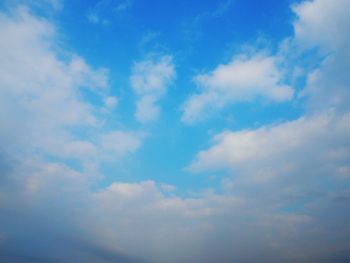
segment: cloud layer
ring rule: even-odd
[[[302,53],[316,48],[315,61],[321,62],[310,71],[304,71],[306,82],[302,92],[294,97],[295,89],[285,83],[285,69],[280,68],[286,58],[258,50],[250,55],[236,54],[229,63],[216,66],[212,71],[195,76],[194,80],[198,87],[197,93],[190,95],[183,105],[182,122],[193,123],[228,105],[242,101],[255,102],[265,100],[274,103],[287,102],[305,96],[306,112],[294,120],[276,122],[261,127],[238,130],[226,130],[212,136],[212,144],[198,153],[187,168],[194,173],[212,173],[219,182],[220,188],[201,189],[190,193],[177,192],[177,186],[164,184],[153,179],[129,182],[119,180],[118,169],[107,183],[100,184],[106,163],[116,165],[139,150],[147,137],[144,131],[120,129],[108,124],[108,118],[118,106],[119,99],[111,91],[110,74],[107,69],[93,67],[82,57],[66,50],[60,45],[58,30],[53,23],[32,13],[28,8],[21,7],[0,14],[0,255],[0,261],[9,262],[194,262],[349,262],[350,138],[350,114],[347,102],[350,82],[345,67],[350,63],[347,30],[350,25],[347,13],[348,1],[314,0],[292,6],[296,16],[294,23],[295,34],[289,38],[291,52]],[[156,120],[160,112],[159,102],[174,82],[176,74],[172,55],[152,55],[134,64],[129,81],[136,98],[136,119],[143,124]]]

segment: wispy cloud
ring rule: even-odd
[[[232,2],[231,0],[226,0],[219,2],[219,3],[215,9],[202,12],[198,14],[193,17],[188,21],[185,23],[184,28],[185,36],[191,39],[196,39],[201,33],[205,23],[212,21],[214,19],[218,19],[224,16],[229,10],[231,6]]]
[[[87,19],[92,23],[99,24],[103,24],[105,25],[109,23],[111,19],[120,17],[132,7],[133,1],[131,0],[99,0],[95,5],[91,7],[87,13]]]
[[[285,84],[281,84],[283,77],[282,71],[278,68],[278,61],[276,57],[258,53],[251,56],[241,55],[236,57],[229,63],[224,65],[220,65],[211,72],[195,76],[194,80],[199,87],[198,93],[189,97],[183,106],[182,122],[191,123],[204,118],[211,112],[222,108],[227,105],[243,101],[251,101],[260,98],[264,98],[270,101],[277,102],[281,102],[291,100],[293,95],[293,89]]]
[[[158,100],[163,96],[164,96],[168,88],[173,82],[176,76],[174,64],[170,55],[156,56],[158,55],[152,55],[149,57],[142,61],[135,63],[132,70],[132,75],[130,78],[131,87],[138,98],[136,111],[135,115],[138,121],[144,123],[152,121],[158,118],[160,110],[157,104]]]

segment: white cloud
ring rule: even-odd
[[[254,227],[260,224],[259,231],[266,223],[270,230],[265,240],[278,251],[291,256],[298,262],[318,261],[323,262],[349,260],[347,246],[349,229],[346,225],[350,214],[344,210],[348,206],[349,196],[350,131],[349,92],[350,80],[346,71],[349,60],[348,34],[349,18],[346,12],[349,1],[313,0],[315,1],[305,1],[293,7],[297,16],[295,23],[295,36],[289,40],[300,50],[288,50],[299,54],[317,48],[316,60],[321,57],[322,63],[309,75],[303,94],[308,95],[306,102],[308,107],[305,115],[295,120],[276,123],[258,128],[235,131],[225,131],[214,136],[211,147],[199,152],[188,168],[195,172],[228,170],[231,176],[222,181],[223,188],[233,194],[244,194],[246,203],[254,210],[261,208],[258,219],[251,222]],[[297,246],[279,243],[275,235],[295,241]],[[337,245],[321,241],[330,235]],[[308,243],[307,238],[312,238],[313,245],[317,244],[317,252]],[[289,211],[289,213],[276,215],[273,211]],[[270,224],[274,224],[277,228],[272,230]],[[205,92],[207,99],[210,104],[210,97]],[[288,59],[279,54],[281,60]],[[267,211],[272,212],[261,216]]]
[[[83,94],[85,89],[104,100],[104,107],[111,109],[117,105],[117,99],[107,95],[109,91],[108,74],[107,69],[94,69],[78,55],[66,53],[58,43],[56,28],[48,20],[34,16],[27,8],[21,7],[6,13],[0,13],[0,142],[0,209],[1,213],[0,242],[0,261],[12,262],[16,261],[25,262],[29,258],[39,262],[55,261],[64,262],[71,262],[78,258],[85,262],[126,262],[130,258],[118,249],[109,249],[109,245],[103,242],[104,238],[94,240],[93,236],[97,237],[93,230],[95,225],[89,218],[101,219],[95,213],[97,208],[91,203],[94,199],[90,190],[91,184],[99,173],[98,166],[103,160],[114,161],[127,154],[135,151],[140,147],[142,136],[134,132],[106,131],[102,125],[105,121],[97,113],[101,106],[88,103]],[[13,218],[7,211],[18,211],[18,220]],[[29,240],[39,236],[39,247]],[[88,135],[81,135],[82,131]],[[23,241],[26,245],[20,246]]]
[[[102,100],[104,101],[104,105],[101,110],[101,112],[105,113],[109,113],[115,109],[118,105],[119,101],[118,97],[114,96],[107,96]]]
[[[293,90],[288,86],[282,84],[283,76],[278,66],[277,58],[272,56],[267,56],[263,54],[255,54],[249,57],[242,55],[235,57],[230,63],[219,66],[211,72],[204,74],[197,75],[194,79],[196,83],[200,88],[197,94],[193,95],[187,99],[183,106],[183,110],[182,121],[189,123],[194,122],[201,119],[211,112],[222,108],[227,105],[241,101],[251,101],[260,98],[275,102],[281,102],[291,100],[293,96]]]
[[[162,191],[167,192],[172,192],[176,190],[176,186],[168,184],[161,184],[160,187]]]
[[[349,194],[350,133],[349,92],[350,79],[346,69],[349,62],[349,17],[346,11],[349,5],[348,1],[313,0],[315,1],[306,1],[294,6],[297,18],[294,23],[295,35],[291,40],[299,55],[315,47],[322,62],[307,77],[307,82],[302,94],[307,95],[306,105],[308,106],[306,114],[295,120],[264,126],[259,128],[236,131],[225,131],[214,136],[211,147],[199,152],[188,168],[194,172],[228,170],[231,178],[225,178],[222,182],[223,188],[230,193],[243,194],[248,205],[257,209],[270,210],[271,214],[260,217],[265,212],[259,211],[259,219],[251,223],[256,226],[268,224],[271,231],[266,240],[276,249],[295,257],[295,261],[305,262],[310,261],[335,261],[348,258],[347,247],[348,239],[342,231],[349,232],[345,222],[349,220],[350,213],[343,211],[347,205]],[[275,235],[287,237],[298,243],[297,247],[276,242]],[[331,235],[338,245],[320,241],[323,237]],[[317,243],[318,251],[314,251],[304,238],[313,238],[312,244]],[[208,105],[213,101],[207,92],[196,96],[202,96]],[[286,214],[272,215],[277,210],[282,211],[285,209],[292,212],[285,218]],[[270,226],[275,220],[277,229],[271,230]],[[279,60],[286,59],[281,52]],[[294,213],[301,210],[301,214]],[[283,230],[277,226],[283,226]]]
[[[293,40],[301,50],[297,52],[311,48],[318,48],[321,55],[326,57],[319,67],[309,74],[307,83],[303,93],[309,95],[306,103],[313,109],[297,120],[251,130],[245,130],[233,132],[224,132],[214,137],[214,146],[205,151],[200,152],[190,168],[194,170],[203,170],[227,167],[259,180],[268,180],[285,174],[298,173],[305,174],[304,168],[309,169],[319,161],[319,169],[325,169],[321,172],[336,175],[345,171],[349,160],[345,157],[349,152],[349,111],[348,102],[350,79],[346,71],[346,65],[350,62],[347,30],[350,20],[346,12],[349,1],[313,0],[315,1],[305,1],[293,6],[297,16],[294,23],[295,35]],[[214,85],[207,80],[215,80],[217,86],[223,85],[215,79],[215,72],[208,76],[204,75],[209,87]],[[211,97],[206,92],[204,97],[209,104]],[[307,155],[307,162],[302,156]],[[279,57],[280,61],[285,58]]]
[[[86,63],[84,59],[74,54],[60,54],[59,50],[55,27],[47,20],[33,16],[27,8],[21,7],[14,10],[9,14],[0,13],[0,54],[2,58],[0,65],[1,69],[0,76],[0,103],[1,107],[0,116],[1,123],[0,140],[2,151],[15,155],[30,155],[34,153],[46,154],[66,158],[75,158],[84,162],[91,162],[91,157],[96,157],[102,146],[99,138],[106,132],[102,130],[96,131],[100,127],[104,121],[97,114],[99,107],[83,99],[83,93],[86,88],[103,99],[105,111],[110,111],[116,106],[118,101],[116,97],[105,95],[109,92],[108,69],[94,69]],[[133,151],[136,147],[131,143],[127,144],[121,142],[119,149],[114,145],[117,158]],[[83,128],[93,134],[88,138],[80,138],[71,130]],[[126,143],[132,139],[127,137]],[[119,132],[126,136],[126,132]],[[22,131],[26,132],[25,137]]]
[[[309,97],[309,106],[313,111],[330,107],[334,107],[342,111],[349,110],[350,88],[349,90],[350,78],[347,68],[350,63],[350,54],[348,44],[350,40],[350,34],[347,32],[350,25],[350,18],[347,11],[350,7],[350,2],[345,0],[339,0],[335,1],[327,0],[314,0],[300,3],[293,8],[296,13],[297,17],[296,21],[294,22],[295,40],[303,49],[318,48],[320,55],[324,58],[320,67],[318,67],[308,75],[307,85],[302,94]]]
[[[30,0],[4,0],[3,2],[6,6],[11,7],[13,7],[21,5],[30,6],[36,8],[40,8],[42,12],[43,11],[58,11],[62,9],[62,1],[60,0],[38,0],[34,1]]]
[[[54,52],[54,27],[46,21],[35,18],[24,8],[18,8],[12,18],[2,13],[0,17],[0,31],[1,37],[0,44],[2,60],[1,65],[2,71],[0,75],[1,91],[1,99],[2,110],[0,114],[3,127],[1,131],[1,138],[7,141],[6,145],[10,146],[9,142],[19,142],[24,139],[31,145],[48,149],[45,140],[51,137],[61,138],[65,132],[63,128],[79,124],[88,125],[95,123],[95,118],[91,112],[88,105],[79,99],[77,88],[93,79],[106,79],[105,73],[92,71],[80,58],[74,58],[70,61],[66,62],[59,60]],[[26,138],[14,138],[17,133],[21,133],[24,129],[27,133]],[[18,117],[22,121],[15,121]]]
[[[136,109],[135,117],[141,122],[144,123],[152,121],[158,118],[160,111],[159,107],[156,103],[157,101],[157,97],[153,96],[144,96],[137,102]]]
[[[346,44],[349,39],[349,35],[347,31],[350,20],[347,10],[350,8],[350,3],[346,0],[315,0],[311,1],[305,1],[298,4],[293,7],[293,10],[298,17],[294,23],[295,37],[304,44],[308,46],[321,46],[329,51],[341,46],[345,47]]]
[[[339,116],[333,112],[328,112],[314,116],[304,117],[297,120],[253,130],[246,130],[234,132],[224,132],[214,137],[214,145],[208,149],[200,152],[195,160],[189,168],[195,171],[201,171],[209,169],[217,169],[228,168],[232,170],[236,176],[242,175],[249,180],[257,180],[259,181],[274,180],[280,177],[314,174],[317,166],[317,172],[319,176],[327,174],[330,176],[336,176],[344,165],[350,162],[350,136],[350,114],[347,114]]]
[[[164,56],[158,57],[153,56],[135,64],[132,71],[132,75],[130,78],[131,87],[138,98],[137,107],[135,115],[138,120],[143,123],[154,121],[158,117],[160,110],[157,104],[159,100],[166,92],[168,88],[173,82],[175,78],[175,69],[172,61],[172,57],[165,54]]]
[[[140,147],[141,143],[142,134],[140,134],[129,132],[115,131],[111,131],[113,132],[106,133],[101,136],[100,147],[100,154],[109,156],[113,157],[117,157],[122,156],[128,153],[131,153],[135,151]]]
[[[246,260],[253,261],[263,258],[269,261],[308,262],[302,258],[322,259],[325,255],[331,257],[345,247],[338,243],[338,247],[331,248],[328,244],[346,235],[348,231],[336,234],[332,233],[333,240],[325,244],[320,227],[324,224],[329,227],[334,223],[323,221],[318,223],[312,214],[275,212],[276,208],[291,201],[287,198],[281,199],[280,194],[287,190],[263,191],[263,195],[253,188],[255,195],[230,192],[219,194],[209,192],[197,193],[196,197],[167,196],[161,186],[153,181],[144,181],[136,183],[115,182],[95,193],[90,191],[88,182],[83,174],[71,170],[67,166],[32,160],[16,166],[16,172],[4,173],[5,177],[11,178],[6,187],[2,184],[0,188],[0,201],[1,216],[0,233],[4,240],[11,238],[12,242],[0,243],[4,255],[20,257],[36,256],[46,261],[52,260],[68,262],[73,262],[72,256],[87,259],[93,262],[139,262],[136,258],[153,262],[215,262],[219,258],[221,262],[229,262],[234,258],[241,261]],[[10,220],[13,206],[22,220],[26,218],[26,226],[24,229],[22,221]],[[40,227],[40,238],[34,243],[29,241],[37,234]],[[305,247],[311,239],[314,247]],[[65,253],[52,253],[58,249]],[[323,211],[329,211],[334,205]],[[256,253],[250,253],[252,248]]]
[[[13,16],[0,14],[0,36],[0,55],[2,59],[0,63],[0,146],[0,262],[24,262],[30,260],[38,262],[75,262],[77,258],[83,262],[138,262],[138,258],[152,262],[229,262],[233,259],[238,262],[332,262],[348,259],[349,221],[349,199],[350,114],[336,109],[309,114],[296,120],[249,130],[221,133],[214,138],[214,145],[199,154],[192,166],[193,171],[228,168],[233,171],[232,177],[223,180],[224,191],[219,194],[211,190],[197,192],[186,197],[169,193],[174,187],[149,180],[138,182],[112,182],[106,187],[96,190],[96,182],[90,179],[88,170],[79,171],[61,163],[46,160],[44,152],[54,156],[76,156],[87,161],[93,170],[96,158],[103,159],[135,152],[140,146],[144,134],[121,131],[101,131],[101,119],[95,114],[100,108],[81,100],[81,89],[88,88],[101,97],[105,108],[113,108],[116,103],[115,97],[108,98],[105,93],[108,88],[108,71],[94,69],[76,55],[63,58],[56,51],[55,28],[45,20],[34,17],[23,9],[17,11]],[[235,97],[251,100],[258,96],[274,101],[289,99],[286,94],[279,95],[276,89],[284,86],[279,83],[281,78],[274,64],[274,57],[254,56],[248,59],[239,58],[233,64],[225,65],[197,80],[205,92],[218,83],[218,95],[233,93]],[[146,108],[158,109],[156,104],[175,75],[172,63],[167,66],[148,61],[140,70],[133,87],[140,100],[150,98]],[[262,83],[272,83],[275,88],[269,91],[251,88],[255,82],[223,74],[230,69],[244,68],[251,62],[271,67],[272,77],[261,77]],[[242,85],[235,91],[227,91],[225,85],[232,82]],[[79,136],[71,131],[75,129],[84,130],[90,137]],[[253,71],[256,76],[263,76],[264,71]],[[154,72],[148,68],[158,68]]]

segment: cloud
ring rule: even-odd
[[[27,7],[19,7],[6,13],[0,12],[0,55],[1,59],[0,66],[0,118],[1,122],[0,135],[0,209],[2,216],[0,220],[0,261],[9,262],[73,262],[78,258],[85,262],[140,262],[118,249],[112,249],[101,241],[93,240],[94,233],[87,229],[88,218],[94,216],[95,206],[88,204],[93,198],[90,189],[92,181],[96,180],[101,162],[118,160],[122,157],[137,150],[141,144],[142,136],[137,133],[117,130],[107,130],[103,127],[104,119],[99,115],[100,105],[91,103],[83,96],[86,89],[103,102],[103,107],[110,109],[116,106],[117,101],[115,97],[109,95],[109,78],[107,69],[93,69],[83,58],[65,51],[59,46],[55,26],[47,20],[33,15]],[[83,129],[89,136],[81,135]]]
[[[145,32],[142,36],[139,44],[139,48],[143,49],[144,47],[153,43],[160,35],[160,33],[159,32],[149,31],[147,32]]]
[[[104,105],[101,110],[102,113],[109,113],[115,109],[118,105],[119,101],[118,97],[114,96],[105,96],[104,101]]]
[[[0,231],[2,238],[0,259],[27,262],[31,258],[37,262],[72,262],[78,258],[91,262],[214,262],[218,259],[222,262],[231,262],[233,257],[239,261],[265,259],[270,262],[285,261],[290,262],[329,259],[329,255],[335,255],[345,249],[342,244],[332,248],[321,238],[323,229],[318,228],[323,225],[326,227],[333,226],[335,219],[318,221],[316,211],[326,212],[335,207],[345,195],[336,195],[324,197],[311,204],[316,206],[307,213],[288,213],[276,211],[276,207],[294,202],[288,194],[288,189],[263,190],[253,187],[254,195],[230,190],[218,195],[210,191],[198,193],[193,197],[168,196],[162,185],[150,180],[135,183],[115,182],[95,192],[91,191],[87,177],[61,164],[54,164],[32,159],[15,165],[16,172],[7,171],[9,182],[5,185],[1,183],[0,192],[1,199],[0,208],[2,213]],[[343,231],[338,234],[327,234],[337,240],[347,235],[349,231]],[[316,205],[323,199],[328,201],[326,209],[323,205]],[[16,212],[18,221],[13,219],[13,208]],[[313,247],[307,245],[312,239]],[[288,196],[281,198],[281,193]]]
[[[288,260],[301,262],[318,261],[322,262],[347,260],[349,256],[347,249],[349,229],[346,222],[350,216],[345,207],[349,196],[350,132],[350,113],[339,114],[336,110],[330,110],[304,116],[296,120],[250,130],[226,131],[214,136],[212,146],[198,153],[195,159],[188,168],[194,172],[205,172],[210,171],[215,174],[222,170],[227,170],[231,176],[222,180],[222,186],[226,193],[235,196],[244,197],[244,205],[240,206],[239,211],[231,210],[232,214],[236,213],[241,217],[245,217],[245,209],[250,208],[248,214],[254,219],[250,222],[249,227],[237,219],[224,219],[245,229],[249,228],[266,237],[266,247],[259,242],[248,242],[249,250],[254,249],[256,255],[260,253],[260,257],[268,261],[278,261],[287,256]],[[245,260],[257,260],[246,255],[237,253]],[[310,239],[316,244],[317,250],[313,249],[309,244]],[[335,241],[333,242],[323,242],[325,236]],[[229,243],[233,244],[237,240],[231,236]],[[230,234],[240,236],[238,229]],[[260,237],[250,236],[254,241]],[[246,232],[242,237],[248,237]],[[244,246],[239,248],[244,251]],[[220,238],[226,235],[221,234]],[[268,233],[263,232],[268,229]]]
[[[140,147],[141,143],[142,134],[140,134],[129,132],[115,131],[111,131],[113,132],[106,133],[101,136],[100,147],[100,154],[110,156],[114,158],[125,155],[127,153],[131,153],[135,151]]]
[[[34,8],[38,8],[42,11],[48,12],[55,11],[60,11],[62,8],[63,7],[62,2],[61,0],[38,0],[34,1],[30,0],[5,0],[3,1],[5,5],[6,6],[11,7],[15,7],[21,5],[29,6]]]
[[[237,176],[241,175],[254,181],[260,180],[265,181],[274,180],[281,177],[314,174],[317,166],[317,175],[340,176],[345,166],[349,165],[350,145],[350,114],[338,115],[331,111],[312,116],[302,117],[299,119],[275,125],[259,128],[255,130],[245,130],[233,132],[227,131],[219,134],[214,137],[214,145],[208,149],[200,152],[195,160],[189,168],[195,171],[201,171],[209,169],[217,169],[228,168],[232,170]]]
[[[115,9],[116,12],[123,12],[129,9],[132,5],[133,1],[131,0],[122,0],[124,1],[119,1],[116,6]]]
[[[232,3],[231,0],[225,0],[227,1],[222,1],[217,8],[213,11],[211,15],[213,18],[222,16],[223,15],[228,11],[231,6]]]
[[[142,61],[135,63],[132,70],[132,75],[130,78],[130,84],[135,94],[138,98],[137,107],[135,115],[138,121],[145,123],[153,121],[158,117],[160,110],[157,103],[161,97],[165,95],[168,88],[173,82],[175,78],[175,67],[172,61],[172,57],[168,55],[161,56],[156,56],[150,57]]]
[[[316,46],[320,46],[327,50],[327,51],[332,50],[341,46],[345,47],[345,43],[349,40],[349,34],[347,34],[347,29],[350,22],[350,19],[346,11],[350,6],[349,2],[345,0],[330,1],[328,0],[315,0],[311,1],[305,1],[293,6],[293,10],[297,17],[293,24],[295,32],[295,37],[305,45],[309,47]],[[318,30],[322,27],[322,31]]]
[[[87,18],[89,22],[94,23],[96,24],[100,22],[100,19],[96,12],[91,11],[87,14]],[[105,23],[108,22],[104,20],[103,22]]]
[[[186,123],[192,123],[204,118],[213,111],[217,111],[225,106],[242,101],[250,101],[262,98],[274,102],[281,102],[291,100],[293,96],[293,89],[286,85],[282,84],[283,76],[278,66],[278,62],[276,57],[270,56],[263,54],[255,54],[250,56],[240,55],[234,58],[230,63],[226,64],[220,65],[212,71],[208,73],[195,76],[194,81],[200,88],[197,94],[191,96],[184,102],[183,109],[182,121]]]
[[[295,34],[290,40],[298,50],[288,50],[302,55],[313,50],[312,61],[322,61],[310,71],[303,71],[307,79],[305,87],[301,94],[305,96],[307,108],[305,114],[296,119],[272,124],[257,128],[222,132],[214,136],[210,147],[198,153],[188,169],[194,172],[203,172],[210,171],[216,173],[222,170],[229,171],[230,177],[222,180],[222,187],[231,193],[245,196],[245,201],[259,215],[253,223],[261,231],[266,222],[269,226],[269,236],[273,236],[270,243],[276,250],[276,255],[289,255],[302,262],[315,261],[323,262],[349,260],[348,245],[349,229],[344,221],[349,220],[350,214],[344,211],[349,193],[350,135],[350,116],[348,102],[350,80],[346,71],[346,66],[349,62],[348,32],[349,20],[345,10],[348,5],[346,1],[315,0],[302,2],[292,7],[297,16],[294,24]],[[277,236],[284,236],[298,243],[297,247],[290,244],[275,243]],[[213,103],[218,98],[212,99],[207,93],[201,92],[197,96],[206,95],[203,104]],[[313,244],[317,243],[317,251],[307,244],[310,237]],[[333,239],[335,243],[319,241],[325,237]],[[275,219],[278,230],[272,230],[270,225]],[[258,207],[271,213],[257,212]],[[289,58],[279,55],[279,61]],[[288,211],[276,216],[276,211]],[[278,227],[284,225],[286,232]],[[266,254],[261,258],[269,258]],[[294,61],[297,67],[298,61]],[[212,73],[210,77],[216,76]]]
[[[292,54],[299,54],[299,62],[305,51],[316,48],[319,56],[313,60],[320,60],[321,66],[308,73],[307,84],[303,91],[298,94],[302,97],[307,97],[308,110],[317,110],[335,107],[343,111],[349,109],[348,104],[350,93],[348,87],[350,80],[346,70],[350,60],[347,44],[350,40],[347,31],[350,24],[350,19],[346,12],[349,2],[344,0],[337,1],[320,0],[306,1],[293,5],[292,9],[296,13],[296,18],[293,24],[294,30],[294,35],[291,40],[295,46],[287,51]],[[274,56],[270,56],[259,52],[250,56],[238,55],[230,63],[217,66],[212,72],[194,76],[195,83],[199,86],[199,90],[185,101],[183,108],[182,122],[192,123],[206,118],[212,113],[228,105],[242,101],[251,101],[260,98],[274,102],[291,101],[294,92],[285,82],[288,73],[283,66],[290,55],[285,52]],[[298,60],[288,70],[295,70],[295,65]]]
[[[109,109],[112,109],[116,107],[118,103],[118,98],[111,96],[109,96],[105,98],[105,107]]]
[[[141,262],[119,249],[113,248],[107,244],[102,242],[94,232],[100,222],[99,216],[93,214],[98,211],[93,204],[94,199],[89,191],[87,178],[84,174],[74,171],[62,164],[44,162],[35,158],[16,163],[12,163],[15,170],[6,174],[9,178],[8,183],[0,185],[0,194],[1,198],[0,209],[2,214],[0,232],[3,238],[0,242],[0,261],[11,262],[74,262],[78,259],[87,262]]]
[[[198,40],[201,35],[202,35],[204,25],[211,22],[214,20],[219,19],[225,16],[230,9],[232,4],[232,0],[225,0],[221,1],[217,1],[216,3],[216,7],[209,11],[203,11],[190,18],[189,20],[184,23],[183,24],[183,29],[184,37],[189,40]]]
[[[214,137],[212,146],[198,154],[190,169],[198,171],[228,169],[233,173],[221,181],[222,190],[202,189],[193,193],[178,193],[173,186],[151,180],[128,182],[115,181],[99,187],[94,167],[102,160],[117,160],[122,156],[137,151],[141,146],[144,134],[139,132],[106,129],[104,115],[99,114],[101,108],[113,109],[117,103],[115,97],[109,94],[108,70],[96,69],[79,56],[58,51],[55,28],[49,21],[35,16],[25,9],[17,9],[12,14],[0,14],[0,36],[0,57],[0,95],[0,261],[9,262],[121,262],[224,262],[328,262],[349,261],[349,183],[350,115],[348,110],[339,110],[338,105],[330,109],[326,103],[322,109],[309,112],[295,120],[272,124],[255,129],[223,132]],[[204,93],[213,88],[218,95],[234,95],[235,100],[252,100],[258,97],[273,101],[284,101],[290,99],[285,93],[279,94],[276,89],[283,89],[275,57],[258,54],[250,57],[238,57],[230,63],[219,67],[211,73],[199,75],[197,81]],[[158,102],[174,79],[175,71],[170,57],[150,58],[135,64],[131,84],[138,99],[147,101],[145,108],[158,109]],[[259,81],[222,74],[233,69],[244,71],[253,64],[257,69],[252,71]],[[86,89],[100,99],[102,105],[89,103],[82,95]],[[339,60],[334,59],[320,66],[320,72],[336,64]],[[226,87],[231,81],[240,86],[235,92]],[[82,161],[84,169],[71,160],[72,156]],[[266,66],[272,74],[266,77],[262,65]],[[332,91],[331,82],[325,82],[324,87]],[[120,174],[116,171],[110,177],[119,178]],[[324,78],[333,76],[320,73]]]
[[[349,110],[349,105],[350,93],[349,88],[350,78],[347,70],[347,66],[350,62],[350,57],[348,44],[350,40],[350,36],[347,31],[350,25],[350,19],[346,11],[350,6],[350,2],[341,0],[337,1],[317,0],[316,1],[304,2],[293,7],[297,17],[296,21],[294,22],[295,40],[302,49],[316,48],[319,52],[321,57],[321,65],[308,75],[307,82],[307,86],[301,94],[309,98],[309,108],[312,110],[318,110],[330,107],[334,107],[342,111]]]
[[[51,137],[62,138],[65,133],[65,127],[77,125],[92,125],[97,122],[88,105],[80,100],[78,94],[78,88],[88,83],[91,88],[106,87],[106,71],[92,71],[81,58],[76,57],[67,62],[59,60],[53,51],[54,45],[54,27],[46,21],[38,19],[30,15],[26,8],[18,8],[12,18],[2,13],[0,17],[0,34],[8,37],[2,37],[0,43],[2,60],[1,65],[2,71],[0,75],[1,88],[1,120],[4,125],[1,134],[2,144],[12,148],[16,146],[9,143],[19,144],[18,148],[26,144],[35,145],[49,151],[52,144],[46,144]],[[27,131],[27,138],[18,138],[23,130]]]
[[[117,99],[109,94],[108,70],[103,68],[94,69],[86,63],[84,59],[74,54],[63,55],[58,51],[56,31],[53,25],[44,19],[33,16],[26,7],[21,7],[13,10],[11,14],[0,13],[0,20],[0,46],[2,59],[0,63],[1,70],[0,77],[0,99],[1,109],[0,113],[1,127],[0,134],[1,150],[9,154],[19,156],[27,156],[36,153],[64,158],[73,158],[85,163],[92,161],[102,146],[100,137],[108,136],[108,131],[97,131],[104,121],[98,114],[100,106],[94,105],[87,100],[83,100],[83,94],[87,90],[103,100],[102,110],[109,111],[117,105]],[[116,150],[119,157],[135,149],[134,145],[128,144],[132,149],[122,144],[121,148]],[[91,133],[90,138],[84,138],[75,134],[74,130],[83,129]],[[117,134],[126,134],[126,132],[113,131]],[[135,140],[140,139],[136,135]],[[24,137],[22,131],[26,132]]]
[[[96,4],[89,9],[86,16],[89,22],[96,24],[100,24],[107,25],[110,21],[110,19],[114,17],[119,18],[123,15],[132,7],[133,1],[131,0],[99,0]]]

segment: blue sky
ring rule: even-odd
[[[0,5],[0,214],[0,261],[9,262],[254,262],[349,262],[350,137],[349,78],[349,0],[273,0],[171,1],[107,0],[85,1],[45,0],[4,0]]]
[[[144,129],[150,132],[150,142],[146,141],[138,160],[139,170],[133,171],[135,178],[141,180],[149,179],[149,174],[153,174],[151,178],[173,184],[180,184],[188,188],[207,185],[203,178],[188,179],[189,175],[181,171],[191,159],[198,149],[207,145],[208,130],[213,133],[229,128],[236,129],[248,128],[267,123],[280,119],[291,119],[299,115],[301,110],[291,105],[271,105],[259,107],[261,105],[230,105],[225,114],[218,114],[197,125],[187,125],[181,124],[181,105],[188,95],[196,89],[193,77],[196,73],[211,70],[215,65],[229,61],[235,52],[239,52],[243,45],[258,45],[273,50],[282,39],[291,34],[293,14],[290,9],[290,2],[270,3],[259,4],[254,1],[238,1],[234,4],[230,1],[216,3],[211,1],[199,2],[178,1],[159,3],[159,1],[121,4],[117,1],[99,1],[91,3],[77,1],[69,4],[57,15],[58,23],[70,50],[82,56],[94,65],[108,67],[110,73],[111,93],[121,98],[115,113],[111,117],[109,125],[113,127]],[[134,95],[130,88],[129,80],[134,62],[144,59],[154,53],[158,56],[171,54],[176,72],[176,82],[172,84],[164,98],[160,102],[163,106],[159,121],[142,126],[132,116],[135,109]],[[117,10],[119,5],[125,5],[125,9]],[[177,144],[188,145],[185,150]],[[96,101],[93,93],[89,100]],[[167,159],[162,155],[167,151]],[[274,19],[265,19],[271,15]],[[142,170],[148,169],[146,175]]]

